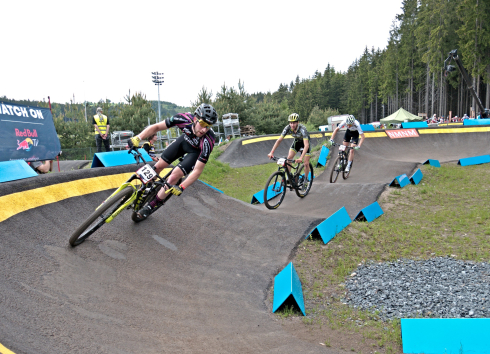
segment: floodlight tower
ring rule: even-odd
[[[159,86],[164,82],[164,78],[163,73],[156,72],[152,72],[152,82],[156,85],[158,86],[158,121],[160,121],[161,117],[160,101]]]

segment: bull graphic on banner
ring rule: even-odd
[[[36,107],[0,102],[0,161],[21,160],[29,161],[46,160],[54,160],[61,150],[60,142],[55,129],[52,114],[48,108]]]

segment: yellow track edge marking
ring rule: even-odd
[[[99,192],[105,190],[118,188],[123,183],[134,173],[132,172],[120,174],[96,177],[61,183],[48,186],[10,194],[0,197],[0,222],[1,222],[21,212],[56,202],[73,197]],[[167,168],[162,171],[160,175],[166,174],[171,169]]]
[[[5,347],[0,343],[0,353],[3,354],[16,354]]]

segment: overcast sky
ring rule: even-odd
[[[120,103],[128,93],[143,92],[151,101],[158,98],[157,87],[151,81],[151,71],[164,72],[165,82],[160,88],[160,99],[185,106],[196,100],[198,93],[203,86],[215,94],[223,84],[237,88],[238,80],[242,80],[248,93],[276,91],[280,83],[290,83],[297,75],[301,78],[311,77],[316,70],[323,71],[329,62],[338,71],[345,71],[354,60],[360,57],[365,47],[385,49],[394,17],[401,12],[401,0],[324,0],[278,1],[274,0],[226,1],[216,0],[100,1],[25,1],[19,0],[2,3],[0,26],[2,34],[0,96],[16,99],[41,100],[49,95],[53,102],[66,103],[75,95],[75,102],[107,100]]]

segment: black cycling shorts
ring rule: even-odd
[[[187,154],[181,162],[177,165],[183,172],[185,177],[192,172],[200,154],[200,150],[193,147],[184,139],[185,134],[182,134],[162,152],[161,157],[164,161],[170,164],[179,158]]]
[[[352,143],[357,145],[359,140],[359,133],[357,130],[353,131],[347,129],[345,134],[344,137],[344,142]]]
[[[302,152],[304,148],[304,140],[297,140],[295,138],[290,148],[291,151],[292,149],[295,153],[299,152],[302,153]],[[311,156],[310,149],[310,147],[309,147],[307,152],[306,152],[305,156]]]

